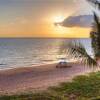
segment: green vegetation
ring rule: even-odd
[[[85,76],[85,75],[78,76],[74,78],[72,82],[68,82],[62,83],[58,86],[56,87],[50,87],[47,91],[40,93],[30,94],[18,95],[6,96],[2,96],[1,95],[0,100],[100,100],[100,72],[96,72]]]
[[[8,96],[4,96],[0,97],[0,100],[63,100],[58,96],[54,96],[47,93],[38,93],[36,94],[30,94],[18,95]]]

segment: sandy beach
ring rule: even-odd
[[[36,66],[30,67],[14,68],[15,69],[1,70],[0,73],[0,94],[7,94],[18,93],[28,91],[26,92],[31,91],[44,90],[48,88],[49,86],[53,86],[57,85],[61,82],[66,82],[71,80],[74,76],[83,74],[93,71],[87,67],[85,67],[77,63],[71,63],[69,64],[73,67],[68,68],[64,68],[60,69],[61,68],[56,68],[56,64],[51,64]]]

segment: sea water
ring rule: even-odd
[[[64,54],[60,54],[59,51],[60,48],[62,43],[67,43],[73,40],[79,40],[85,47],[88,53],[91,54],[92,50],[91,49],[91,39],[53,39],[47,38],[49,39],[37,38],[1,38],[0,41],[0,69],[5,69],[17,67],[25,67],[37,65],[52,63],[57,62],[62,58],[66,57],[66,53]],[[67,58],[67,60],[71,60],[69,59]]]

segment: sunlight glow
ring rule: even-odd
[[[60,15],[61,16],[56,16],[54,17],[54,21],[55,23],[59,23],[63,21],[65,17]]]

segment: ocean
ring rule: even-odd
[[[41,39],[37,38],[1,38],[0,41],[0,69],[4,69],[20,67],[25,67],[37,65],[52,63],[57,62],[66,56],[66,54],[63,54],[63,55],[59,53],[59,49],[62,43],[65,43],[70,42],[70,39],[45,39],[39,38]],[[79,40],[85,47],[88,53],[91,55],[92,52],[91,47],[91,39],[77,39],[75,40]],[[71,60],[67,58],[68,61]],[[73,40],[72,38],[71,40]]]

